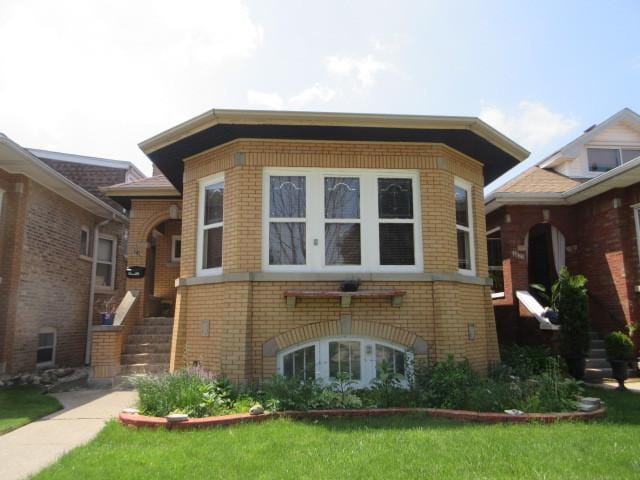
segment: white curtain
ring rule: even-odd
[[[551,225],[551,236],[553,253],[554,259],[554,263],[557,274],[559,275],[561,268],[565,266],[566,254],[566,244],[564,235],[555,227]]]

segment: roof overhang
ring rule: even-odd
[[[419,116],[366,114],[241,110],[212,110],[170,129],[143,142],[139,146],[177,189],[182,190],[183,160],[198,153],[237,139],[271,139],[331,141],[429,142],[445,144],[481,162],[484,166],[485,182],[488,183],[527,157],[529,152],[476,117]]]
[[[573,205],[611,190],[619,188],[624,188],[640,182],[640,157],[626,163],[570,189],[564,192],[539,193],[523,192],[494,192],[485,197],[485,210],[487,214],[505,205]]]
[[[131,199],[179,199],[181,196],[179,192],[172,186],[166,187],[158,187],[128,188],[125,183],[122,188],[119,186],[104,187],[100,190],[128,210],[131,208]]]
[[[0,168],[12,174],[22,174],[62,197],[101,218],[112,218],[122,222],[128,222],[127,217],[50,167],[34,155],[4,135],[0,133]]]

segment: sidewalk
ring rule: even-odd
[[[54,394],[63,405],[64,409],[4,435],[0,436],[0,480],[18,480],[38,472],[70,450],[89,441],[100,431],[107,420],[117,415],[122,409],[132,405],[135,401],[137,394],[133,391],[91,390],[83,390]]]

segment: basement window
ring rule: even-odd
[[[38,334],[37,361],[37,366],[52,365],[55,361],[56,339],[56,333],[54,329],[50,328],[43,328]]]

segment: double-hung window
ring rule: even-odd
[[[88,257],[90,253],[90,231],[88,227],[82,225],[80,235],[80,255]]]
[[[51,328],[42,328],[38,334],[38,344],[36,354],[36,363],[40,366],[54,364],[55,360],[56,338],[56,331]]]
[[[265,170],[264,187],[264,224],[263,266],[266,271],[395,271],[422,272],[422,260],[419,213],[418,173],[411,171],[386,171],[343,169],[333,170],[311,169],[297,171],[276,168]]]
[[[198,273],[206,275],[218,274],[222,273],[223,249],[224,191],[224,175],[216,175],[202,180],[200,184],[200,195],[198,249]]]
[[[100,234],[98,238],[97,260],[96,271],[96,287],[107,289],[113,289],[115,284],[115,271],[116,263],[117,241],[114,236],[104,234]]]
[[[492,280],[492,284],[491,293],[493,298],[500,298],[504,296],[503,260],[502,253],[502,246],[501,231],[499,227],[487,232],[487,241],[488,263],[489,275]]]
[[[471,184],[461,179],[456,178],[454,184],[455,207],[456,227],[458,258],[458,268],[460,273],[472,275],[475,274],[474,244],[473,237],[472,192],[472,188]]]

